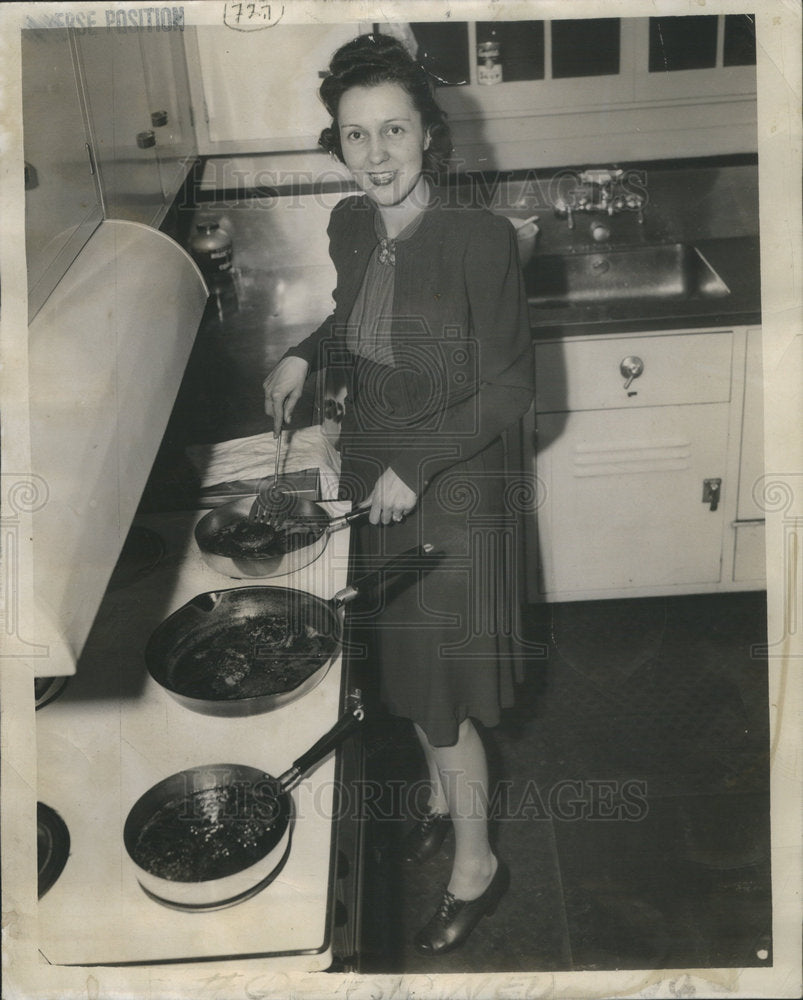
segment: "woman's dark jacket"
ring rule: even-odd
[[[352,404],[343,425],[344,468],[349,455],[372,464],[377,476],[388,466],[419,496],[435,474],[478,453],[525,413],[531,403],[533,386],[532,349],[527,306],[514,228],[508,220],[483,209],[452,206],[436,196],[413,235],[396,243],[391,339],[395,365],[391,370],[350,354],[345,347],[347,324],[371,254],[377,245],[374,204],[364,196],[347,197],[332,210],[328,229],[330,254],[336,269],[335,310],[314,333],[286,353],[307,360],[312,371],[327,366],[353,366]]]

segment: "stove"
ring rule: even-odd
[[[135,571],[116,575],[103,600],[74,677],[58,697],[36,713],[38,761],[38,799],[58,815],[69,833],[69,857],[39,903],[39,948],[49,963],[69,965],[114,965],[260,957],[279,967],[308,971],[328,968],[332,961],[332,929],[343,892],[337,883],[338,813],[335,788],[340,755],[330,755],[293,790],[294,819],[288,856],[277,876],[258,893],[226,909],[203,912],[177,912],[148,897],[139,884],[122,840],[127,813],[140,795],[167,776],[190,767],[223,763],[245,764],[278,775],[335,723],[346,703],[349,685],[339,656],[318,685],[297,700],[265,714],[237,719],[202,715],[182,707],[148,675],[143,652],[150,634],[165,617],[200,593],[256,584],[295,587],[328,599],[346,583],[349,530],[333,533],[318,560],[290,576],[256,581],[239,581],[220,575],[205,565],[194,543],[193,528],[204,512],[169,512],[138,517],[134,525],[138,548],[146,553]]]

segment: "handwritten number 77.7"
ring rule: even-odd
[[[234,20],[238,23],[243,20],[252,20],[257,18],[269,21],[271,18],[271,3],[234,3],[230,5],[235,13]]]

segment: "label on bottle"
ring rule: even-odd
[[[211,276],[230,271],[232,267],[232,250],[231,245],[213,249],[201,249],[193,248],[192,253],[202,272],[207,276]]]
[[[503,79],[501,56],[501,47],[498,41],[480,42],[477,48],[478,54],[477,83],[484,85],[489,85],[501,83]]]
[[[198,225],[196,234],[192,236],[189,242],[189,249],[203,274],[208,278],[213,278],[217,275],[226,274],[232,270],[233,247],[231,239],[227,232],[219,227],[217,222],[205,222]]]

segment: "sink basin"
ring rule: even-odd
[[[568,305],[651,299],[679,301],[698,298],[716,298],[730,295],[730,290],[699,250],[692,245],[674,243],[619,249],[602,249],[588,252],[540,256],[533,259],[525,273],[528,298],[535,305]]]

